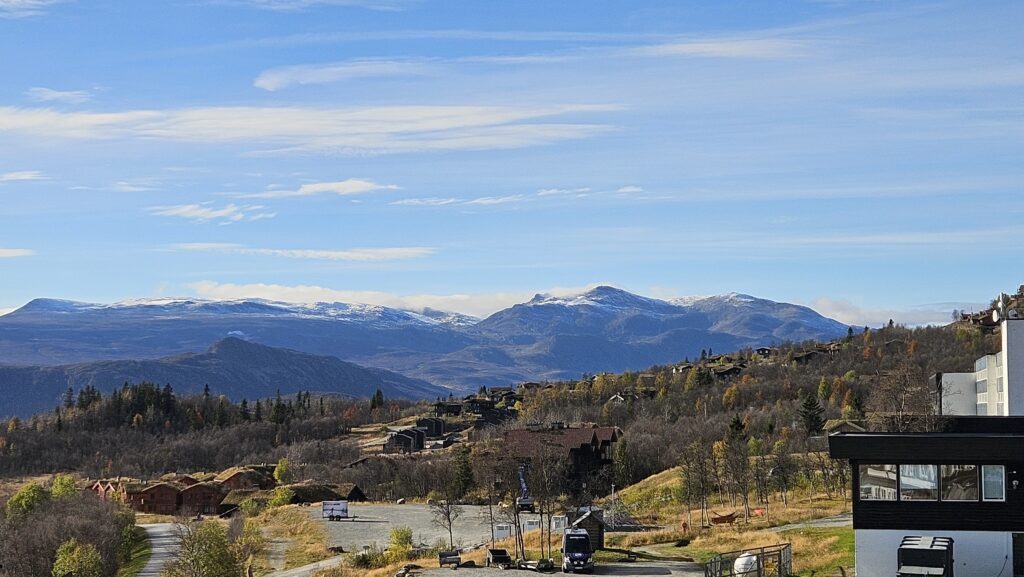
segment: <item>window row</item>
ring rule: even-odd
[[[983,501],[1005,501],[1005,467],[1001,465],[925,465],[861,464],[859,468],[859,498],[863,501],[944,501],[958,502]]]

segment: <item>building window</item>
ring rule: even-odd
[[[934,501],[938,499],[938,478],[936,465],[900,465],[900,500],[907,501]]]
[[[977,501],[979,497],[979,481],[977,465],[941,465],[941,497],[943,501]]]
[[[895,501],[897,497],[896,482],[896,465],[862,464],[859,467],[859,480],[860,500],[867,501]]]
[[[1005,501],[1005,467],[1001,465],[982,465],[982,479],[983,501]]]

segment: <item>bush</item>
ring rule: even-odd
[[[405,526],[398,526],[391,529],[389,539],[389,543],[387,551],[387,557],[390,562],[398,562],[410,559],[412,553],[413,535],[412,528]]]
[[[248,518],[258,516],[265,508],[265,504],[250,497],[245,499],[240,502],[238,508],[242,515]]]
[[[54,499],[60,499],[76,495],[78,491],[74,480],[70,475],[62,474],[56,476],[52,483],[50,492]]]
[[[8,501],[5,506],[5,511],[8,518],[13,518],[27,515],[51,499],[51,493],[44,487],[36,483],[29,483],[20,488]]]
[[[186,526],[182,529],[181,540],[181,548],[178,558],[167,566],[163,573],[163,577],[237,577],[242,574],[242,564],[232,547],[227,532],[224,527],[216,523],[209,522],[194,526]]]
[[[295,496],[294,491],[285,487],[278,487],[274,492],[273,496],[267,503],[267,507],[278,507],[287,505],[291,503]]]
[[[351,555],[351,566],[362,569],[375,569],[387,566],[389,562],[386,553],[374,543],[366,550]]]
[[[76,538],[71,538],[62,544],[57,551],[51,574],[55,577],[64,577],[68,576],[79,577],[103,577],[103,564],[102,559],[96,547],[88,543],[81,543]]]

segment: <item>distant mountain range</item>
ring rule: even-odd
[[[387,398],[428,398],[447,395],[450,391],[421,380],[409,378],[383,369],[366,368],[331,357],[313,355],[286,349],[269,347],[230,336],[216,343],[205,352],[184,354],[153,360],[129,360],[101,361],[49,367],[31,366],[0,366],[0,390],[4,396],[0,408],[0,418],[10,413],[27,414],[50,410],[57,406],[65,390],[71,386],[77,391],[86,386],[93,386],[106,394],[126,382],[135,383],[143,381],[172,385],[177,393],[199,394],[207,383],[215,394],[223,394],[234,400],[273,397],[279,390],[283,396],[305,391],[361,398],[371,397],[379,387]]]
[[[379,306],[332,303],[298,305],[260,300],[210,301],[190,299],[143,300],[101,305],[39,298],[0,318],[0,364],[57,366],[106,360],[153,359],[203,350],[227,337],[318,355],[327,355],[364,366],[385,369],[458,391],[528,380],[577,378],[584,372],[635,370],[698,356],[703,348],[723,352],[786,341],[825,340],[846,334],[847,326],[822,316],[807,307],[771,301],[740,294],[661,300],[639,296],[613,287],[600,287],[572,297],[541,295],[482,319],[435,310],[415,312]],[[0,390],[9,386],[0,373]],[[175,378],[192,378],[180,372]]]

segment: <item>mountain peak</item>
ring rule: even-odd
[[[647,308],[653,306],[664,306],[666,302],[641,296],[613,286],[601,285],[581,293],[558,297],[548,294],[538,294],[526,304],[531,305],[593,306],[598,306],[614,308]]]

